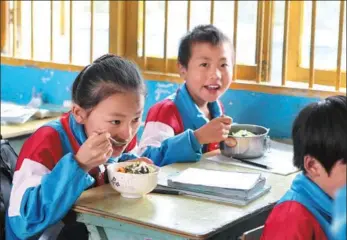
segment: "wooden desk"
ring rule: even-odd
[[[37,120],[32,120],[22,124],[8,125],[1,125],[1,131],[0,129],[1,134],[4,139],[8,139],[23,136],[28,135],[32,133],[40,127],[46,123],[55,119],[58,119],[55,117],[53,118],[48,118]]]
[[[279,200],[290,186],[292,181],[296,174],[292,174],[288,176],[284,176],[268,173],[263,174],[267,177],[267,181],[272,187],[270,192],[248,205],[243,207],[227,204],[198,199],[186,196],[181,196],[154,194],[149,194],[141,199],[127,199],[122,197],[108,185],[106,185],[85,191],[72,209],[77,212],[77,220],[86,224],[91,233],[91,239],[115,239],[159,239],[157,240],[172,239],[236,239],[237,231],[245,231],[239,228],[242,223],[265,211],[270,211],[275,203]],[[171,173],[184,170],[189,167],[193,167],[210,169],[254,172],[258,172],[255,170],[223,164],[217,163],[202,159],[199,163],[193,163],[175,164],[163,167],[161,171]],[[218,151],[209,154],[209,155],[218,153]]]

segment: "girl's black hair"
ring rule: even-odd
[[[146,89],[144,81],[137,65],[134,63],[121,57],[111,54],[105,54],[97,59],[91,64],[85,67],[78,75],[73,83],[72,92],[72,101],[85,109],[89,109],[95,107],[99,102],[116,93],[122,93],[130,91],[134,91],[146,95]]]

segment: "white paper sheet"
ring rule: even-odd
[[[226,171],[220,171],[203,169],[193,168],[188,168],[180,173],[178,176],[170,177],[173,182],[184,184],[188,184],[202,186],[214,187],[226,189],[233,189],[248,190],[254,187],[259,180],[262,174],[254,173],[246,173]]]
[[[278,142],[272,141],[271,143],[271,147],[269,151],[265,153],[263,157],[255,159],[247,159],[250,161],[262,164],[270,167],[270,169],[266,169],[258,167],[245,163],[233,158],[229,158],[221,154],[207,158],[207,160],[228,164],[260,170],[262,171],[274,173],[282,175],[288,175],[295,172],[299,171],[293,164],[293,157],[292,146],[287,144],[283,144]]]
[[[4,124],[8,123],[19,124],[24,123],[30,119],[38,110],[38,109],[20,105],[15,104],[6,102],[1,102],[1,123]]]

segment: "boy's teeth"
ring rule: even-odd
[[[212,89],[216,89],[220,87],[217,85],[208,85],[207,88]]]

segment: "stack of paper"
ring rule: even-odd
[[[63,113],[69,111],[69,108],[57,105],[51,104],[42,104],[40,107],[36,108],[28,106],[16,104],[11,102],[7,102],[1,101],[1,124],[22,124],[26,122],[31,119],[40,119],[48,117],[55,117],[59,116]]]
[[[11,123],[19,124],[24,123],[30,119],[37,111],[38,109],[30,107],[15,104],[7,102],[1,102],[1,122],[2,124]]]
[[[185,194],[198,197],[241,205],[245,205],[261,196],[270,190],[270,187],[265,185],[266,179],[259,173],[230,172],[192,168],[188,168],[177,175],[168,177],[167,183],[167,187],[179,190],[181,194]]]

